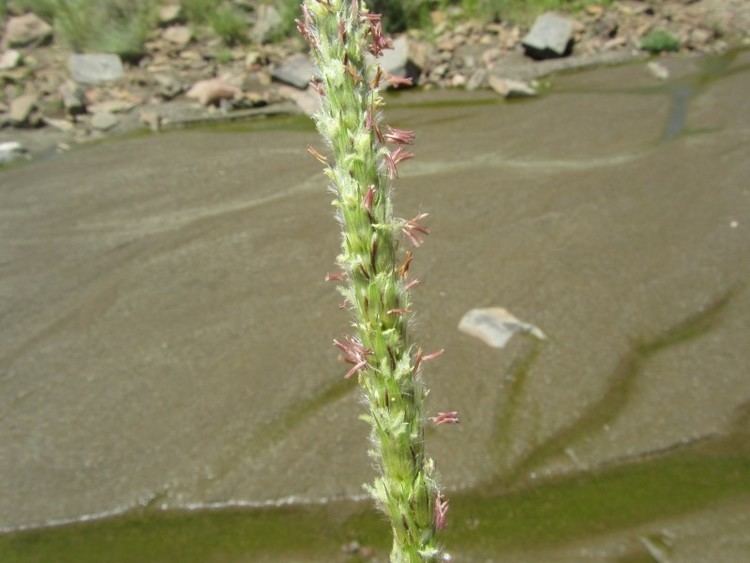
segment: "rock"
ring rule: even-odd
[[[59,91],[62,97],[63,103],[65,108],[69,114],[73,115],[85,113],[87,104],[85,93],[83,89],[73,81],[68,80],[60,87]]]
[[[471,76],[468,81],[465,88],[469,91],[473,91],[484,87],[487,83],[487,71],[483,69],[477,69]]]
[[[261,54],[257,51],[249,51],[245,57],[245,70],[251,70],[261,63]]]
[[[572,47],[574,27],[572,21],[553,12],[547,12],[537,18],[532,28],[522,41],[526,54],[535,59],[542,59],[569,55]]]
[[[0,55],[0,71],[9,70],[13,69],[20,65],[22,57],[19,51],[15,50],[9,50]]]
[[[257,18],[251,33],[251,39],[255,42],[261,44],[271,41],[280,28],[283,23],[283,20],[278,10],[272,4],[261,4],[257,9]]]
[[[655,77],[660,80],[667,80],[670,75],[669,70],[662,64],[656,61],[652,61],[647,64],[647,68],[650,73]]]
[[[44,45],[50,42],[53,36],[53,31],[52,27],[33,13],[29,13],[22,16],[8,18],[3,37],[3,45],[9,47],[27,47]]]
[[[241,95],[240,89],[218,78],[196,82],[186,95],[189,98],[198,100],[203,106],[213,105],[217,105],[223,100],[230,100]]]
[[[504,348],[507,343],[513,335],[520,332],[529,334],[540,340],[547,340],[545,335],[537,326],[521,321],[505,309],[497,307],[492,308],[474,309],[467,312],[462,318],[458,327],[461,332],[478,338],[488,345],[495,348]]]
[[[119,118],[115,115],[109,112],[101,112],[94,114],[91,120],[91,124],[94,129],[101,131],[106,131],[113,128],[119,124]]]
[[[119,56],[112,54],[71,54],[68,60],[68,67],[74,80],[78,83],[83,84],[98,84],[115,81],[121,78],[124,73],[122,62]]]
[[[303,54],[295,54],[288,58],[280,65],[271,71],[273,78],[279,81],[303,90],[307,88],[311,79],[319,73],[307,56]]]
[[[398,78],[411,79],[413,84],[417,84],[421,75],[421,68],[414,61],[411,56],[410,43],[406,36],[401,36],[393,41],[393,48],[385,50],[381,56],[377,60],[383,69],[387,74]]]
[[[321,105],[321,97],[310,87],[303,91],[287,86],[281,86],[278,90],[279,94],[285,99],[293,101],[306,115],[311,116],[319,110]]]
[[[75,129],[74,124],[69,121],[65,119],[57,119],[44,117],[43,122],[47,125],[63,132],[69,132]]]
[[[607,39],[611,39],[615,37],[619,30],[619,21],[615,14],[611,13],[598,20],[593,24],[592,28],[595,35]]]
[[[182,21],[182,6],[177,4],[168,5],[162,6],[159,11],[159,21],[161,25],[168,26]]]
[[[164,31],[162,35],[165,40],[180,47],[186,46],[192,40],[192,32],[189,27],[177,25],[169,27]]]
[[[160,131],[162,123],[162,119],[160,115],[157,111],[149,110],[142,110],[139,117],[141,123],[147,126],[152,132],[156,132]]]
[[[171,75],[160,74],[153,76],[157,84],[157,94],[167,100],[173,99],[184,91],[184,85],[177,79]]]
[[[695,28],[690,32],[689,41],[690,46],[694,48],[698,48],[705,47],[714,38],[714,34],[710,31],[702,28]]]
[[[19,126],[30,125],[31,117],[36,107],[38,99],[36,95],[30,94],[17,97],[10,103],[9,115],[10,121],[12,125]]]
[[[5,165],[22,158],[26,157],[27,153],[26,149],[18,142],[4,142],[0,144],[0,165]]]
[[[528,83],[520,80],[507,79],[492,75],[488,80],[490,86],[495,92],[504,97],[507,98],[532,97],[537,95],[536,89]]]
[[[88,108],[90,112],[94,114],[111,113],[113,114],[118,113],[127,113],[135,107],[135,103],[124,100],[115,99],[113,100],[109,100],[93,104]]]

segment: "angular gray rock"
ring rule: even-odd
[[[106,131],[115,127],[119,122],[119,118],[112,113],[108,112],[101,112],[93,115],[91,122],[92,127],[97,130],[102,131]]]
[[[393,41],[393,48],[384,50],[382,55],[376,59],[386,73],[395,77],[411,79],[416,86],[421,75],[421,68],[414,61],[411,56],[410,45],[409,41],[406,36],[401,36]]]
[[[122,62],[119,56],[112,54],[71,54],[68,60],[68,67],[75,82],[82,84],[99,84],[118,80],[123,76],[124,72]]]
[[[8,164],[26,156],[27,152],[25,148],[18,142],[4,142],[0,144],[0,165]]]
[[[530,31],[522,41],[526,54],[536,59],[554,58],[569,55],[572,49],[574,26],[571,20],[552,12],[548,12],[538,17]]]
[[[271,41],[280,28],[283,23],[283,20],[278,10],[273,5],[267,4],[261,4],[257,9],[257,18],[250,35],[252,40],[257,43],[262,44]]]
[[[302,54],[295,54],[288,58],[280,65],[275,68],[272,72],[272,77],[279,81],[293,86],[300,89],[306,89],[310,81],[313,77],[318,75],[317,69],[306,55]]]
[[[33,13],[29,13],[22,16],[14,17],[8,19],[3,36],[3,45],[7,47],[27,47],[43,45],[51,41],[53,36],[53,30],[51,26]]]
[[[38,99],[36,95],[30,94],[26,94],[13,99],[10,105],[9,116],[11,124],[17,126],[21,126],[30,124],[30,119],[33,111],[35,110]]]

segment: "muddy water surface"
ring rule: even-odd
[[[487,97],[450,93],[402,95],[391,100],[390,121],[419,131],[418,159],[403,165],[396,203],[403,216],[430,210],[434,233],[417,255],[416,268],[424,283],[415,296],[419,315],[414,334],[427,348],[446,347],[446,356],[429,368],[431,410],[460,409],[464,424],[429,434],[430,448],[453,500],[451,527],[445,539],[458,561],[649,561],[662,556],[679,561],[744,561],[750,559],[750,320],[750,56],[742,52],[719,61],[671,60],[674,80],[658,84],[641,64],[560,77],[544,98],[505,105]],[[239,127],[182,132],[102,143],[65,156],[0,172],[0,476],[0,560],[26,561],[121,561],[347,561],[339,546],[354,539],[387,554],[387,530],[361,497],[361,484],[372,479],[355,388],[342,377],[329,341],[347,330],[347,319],[322,274],[331,270],[338,239],[319,167],[304,156],[304,147],[318,139],[307,122],[292,118]],[[520,335],[499,351],[456,330],[463,313],[475,307],[504,307],[547,334],[546,342]],[[118,517],[69,526],[48,526],[121,513]]]

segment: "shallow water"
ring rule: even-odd
[[[749,336],[750,174],[750,59],[745,52],[720,61],[671,59],[674,80],[660,84],[639,64],[560,77],[542,99],[506,105],[484,94],[423,93],[393,98],[389,115],[393,124],[419,131],[418,159],[403,166],[396,205],[405,217],[429,210],[434,234],[417,254],[416,269],[425,284],[417,291],[415,336],[429,349],[445,347],[448,353],[428,371],[432,410],[458,409],[464,424],[429,434],[429,442],[452,500],[448,549],[461,561],[649,561],[649,546],[659,545],[678,561],[741,561],[750,554]],[[99,561],[103,552],[113,561],[347,561],[339,546],[354,538],[386,555],[386,529],[361,498],[361,483],[371,479],[356,391],[336,362],[329,340],[346,331],[347,321],[322,274],[331,270],[338,243],[322,175],[302,152],[317,136],[305,120],[290,118],[107,142],[39,163],[0,172],[0,471],[0,527],[8,531],[121,513],[120,518],[0,535],[0,561]],[[502,306],[547,335],[543,343],[519,334],[501,351],[457,331],[466,310]],[[691,84],[689,97],[674,94]]]

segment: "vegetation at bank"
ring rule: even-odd
[[[31,11],[54,25],[57,35],[75,51],[100,51],[116,53],[127,58],[136,58],[144,52],[144,46],[149,34],[158,26],[158,10],[164,3],[157,0],[0,0],[0,21],[9,11],[17,13]],[[391,32],[414,28],[429,29],[432,25],[430,14],[436,10],[452,10],[456,19],[471,17],[486,20],[509,20],[527,22],[540,13],[547,10],[575,11],[594,4],[607,5],[612,0],[369,0],[370,9],[385,15],[386,28]],[[225,0],[182,0],[181,4],[185,21],[197,32],[207,31],[219,37],[229,46],[248,41],[249,15],[247,4]],[[276,38],[280,39],[293,33],[300,4],[299,0],[279,0],[274,2],[264,1],[277,9],[282,21],[277,30]]]

